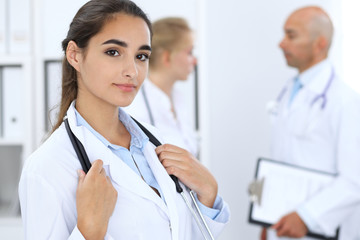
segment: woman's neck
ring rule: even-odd
[[[174,79],[168,74],[163,71],[160,71],[152,70],[150,71],[149,72],[149,77],[148,75],[149,80],[159,88],[167,95],[168,95],[171,100],[171,96],[173,88],[173,87],[176,81],[176,79]]]
[[[114,144],[129,148],[130,142],[131,137],[129,133],[118,117],[119,112],[119,108],[104,101],[90,97],[85,95],[78,94],[75,108],[91,127],[100,134],[111,143]]]

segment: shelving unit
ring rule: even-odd
[[[18,184],[24,159],[32,153],[34,140],[32,136],[33,123],[32,118],[32,108],[33,104],[32,97],[34,87],[31,83],[31,78],[32,74],[31,67],[31,57],[28,55],[22,55],[12,56],[1,56],[0,61],[0,94],[1,98],[0,103],[1,104],[0,111],[0,170],[0,238],[5,239],[21,239],[22,233],[22,229],[18,196]],[[10,74],[3,73],[9,70],[14,75],[13,79]]]
[[[1,13],[0,18],[0,105],[0,239],[23,239],[23,231],[21,222],[19,201],[18,196],[18,184],[25,158],[29,156],[34,148],[33,125],[33,108],[34,104],[33,97],[35,87],[33,83],[34,74],[33,70],[32,42],[31,28],[32,24],[31,13],[31,4],[32,0],[0,0]]]

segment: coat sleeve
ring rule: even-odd
[[[359,125],[360,119],[360,112],[359,101],[348,101],[342,105],[342,108],[339,113],[338,120],[335,127],[337,128],[337,136],[335,144],[337,146],[335,151],[338,174],[336,178],[332,183],[302,205],[301,210],[306,212],[306,215],[316,222],[316,223],[324,233],[330,235],[334,233],[337,227],[353,213],[355,208],[359,206],[360,202],[360,129]]]
[[[214,219],[212,219],[205,215],[204,217],[214,237],[217,238],[220,234],[226,225],[230,220],[230,210],[228,205],[222,198],[218,196],[218,198],[216,202],[215,203],[213,208],[216,209],[220,210],[220,211]]]
[[[31,173],[23,172],[19,185],[19,197],[21,205],[21,210],[25,236],[25,240],[44,240],[48,239],[61,240],[65,239],[74,240],[85,240],[78,228],[76,224],[76,212],[69,212],[66,208],[65,204],[60,201],[54,188],[50,185],[40,176]],[[107,235],[104,239],[108,240],[113,240],[111,236]]]

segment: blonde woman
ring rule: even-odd
[[[196,59],[192,52],[194,44],[193,33],[185,19],[176,17],[170,17],[157,20],[153,24],[153,29],[152,52],[149,65],[149,74],[140,91],[131,105],[124,110],[135,118],[156,126],[162,134],[165,142],[177,145],[186,149],[196,156],[198,153],[198,143],[196,135],[190,119],[184,96],[174,88],[174,84],[178,81],[185,81],[193,70],[196,63]]]

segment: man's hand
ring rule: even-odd
[[[283,217],[275,224],[271,227],[277,232],[277,236],[281,237],[285,237],[300,238],[305,236],[308,231],[307,227],[303,221],[296,212],[293,212]]]
[[[267,240],[267,228],[262,228],[260,239],[263,240]]]

